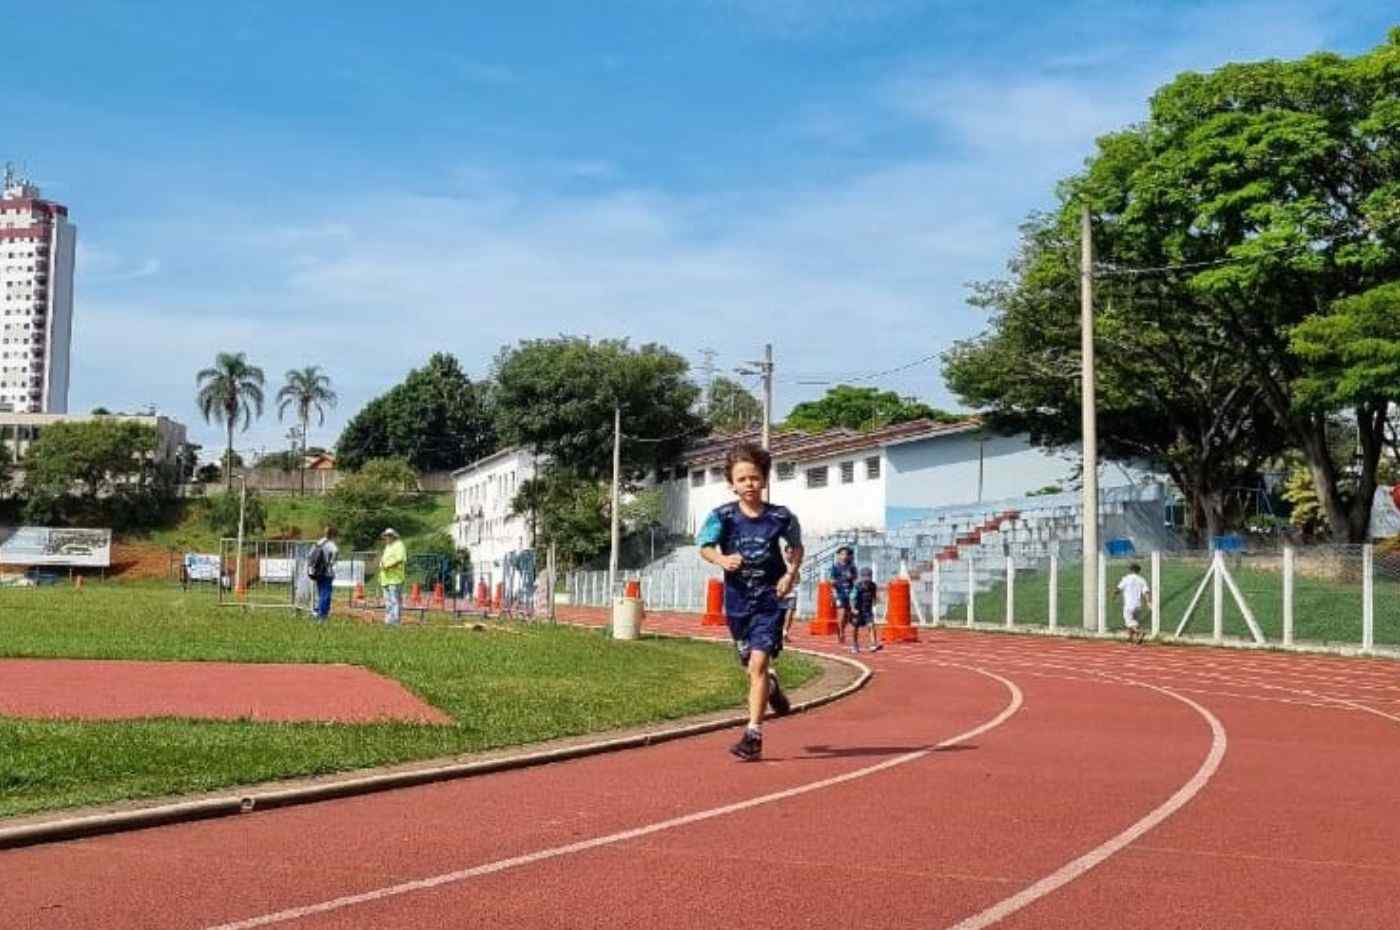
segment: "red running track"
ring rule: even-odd
[[[763,764],[737,764],[725,752],[731,732],[609,756],[312,806],[0,853],[0,913],[12,928],[529,928],[930,927],[1375,928],[1400,925],[1400,817],[1395,806],[1400,755],[1400,668],[1384,663],[1192,649],[1169,649],[945,631],[866,659],[878,672],[868,689],[834,705],[770,725]],[[695,631],[694,620],[652,619],[651,624]]]
[[[46,719],[112,720],[156,717],[342,722],[401,721],[446,724],[453,718],[416,697],[399,683],[359,667],[340,664],[287,664],[41,659],[0,659],[0,716]]]

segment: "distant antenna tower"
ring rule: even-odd
[[[716,350],[709,348],[705,348],[700,351],[703,361],[701,368],[705,375],[705,389],[702,401],[703,408],[708,409],[709,400],[713,395],[713,391],[716,368],[715,361],[717,354]]]

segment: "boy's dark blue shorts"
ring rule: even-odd
[[[833,597],[837,608],[842,608],[847,609],[851,608],[851,590],[838,587],[833,587]]]
[[[862,611],[858,611],[853,619],[853,625],[857,628],[863,628],[870,625],[874,622],[873,612]]]
[[[736,646],[741,664],[747,665],[750,652],[754,650],[763,651],[773,660],[782,650],[782,632],[785,610],[779,603],[769,607],[758,608],[744,613],[727,615],[728,627]]]

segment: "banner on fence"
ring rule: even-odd
[[[7,564],[76,567],[110,567],[111,529],[80,529],[37,527],[0,528],[0,563]]]
[[[297,560],[285,558],[261,558],[259,562],[259,579],[265,582],[290,583],[293,579]]]
[[[217,582],[220,577],[221,564],[219,556],[214,554],[185,553],[184,558],[184,563],[186,578],[191,581],[204,581]]]
[[[333,587],[351,587],[358,584],[364,584],[365,578],[366,564],[364,560],[350,560],[344,561],[338,560],[335,565],[335,574],[333,582]]]

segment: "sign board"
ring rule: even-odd
[[[293,580],[297,563],[297,559],[281,558],[261,558],[259,562],[259,577],[262,582],[289,583]]]
[[[215,582],[219,581],[221,567],[219,555],[213,554],[185,553],[184,558],[184,564],[187,579],[191,581],[204,581]]]
[[[0,564],[35,565],[74,567],[109,567],[111,554],[111,529],[79,529],[36,527],[0,528]]]
[[[333,587],[352,587],[358,584],[363,584],[365,579],[366,563],[364,559],[357,560],[338,560],[335,565],[335,576],[333,582]]]

